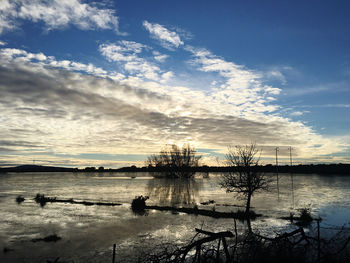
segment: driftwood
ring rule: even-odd
[[[198,209],[197,207],[191,208],[179,207],[181,208],[169,206],[150,206],[146,205],[144,209],[151,209],[161,211],[168,211],[184,213],[198,215],[206,216],[216,218],[227,218],[246,219],[246,215],[245,213],[241,211],[235,212],[222,212],[210,210],[202,209]],[[262,215],[256,214],[253,212],[250,213],[250,218],[253,219]]]
[[[45,206],[47,202],[54,203],[60,203],[79,204],[89,206],[95,205],[106,206],[118,206],[123,205],[119,203],[99,202],[81,201],[77,201],[71,198],[72,199],[59,199],[55,197],[47,197],[42,194],[37,194],[35,198],[34,199],[38,204],[39,202],[41,206]]]

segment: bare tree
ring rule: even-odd
[[[228,152],[226,155],[227,162],[230,167],[232,167],[232,171],[223,174],[220,183],[221,187],[226,189],[227,192],[235,192],[241,195],[246,201],[246,207],[245,212],[247,217],[249,217],[250,210],[251,198],[256,191],[263,190],[267,190],[268,183],[264,173],[259,171],[257,167],[259,164],[260,158],[256,156],[259,151],[254,143],[249,145],[231,147],[233,146],[228,146]]]
[[[147,158],[146,164],[149,166],[155,167],[156,169],[165,173],[167,177],[183,177],[187,178],[192,176],[195,172],[193,168],[198,167],[201,156],[196,155],[196,149],[189,144],[184,144],[181,148],[175,144],[173,145],[169,145],[162,149],[158,155],[153,154]]]

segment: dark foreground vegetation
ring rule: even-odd
[[[302,227],[306,227],[310,225],[311,225],[314,220],[320,220],[320,218],[316,219],[313,218],[311,214],[310,208],[300,208],[299,210],[298,208],[299,215],[295,215],[292,213],[290,213],[290,215],[285,217],[281,217],[281,219],[289,220],[292,224],[293,223],[298,226]]]
[[[143,256],[142,262],[226,262],[249,263],[275,263],[279,262],[288,263],[342,263],[349,262],[350,258],[349,246],[350,240],[349,234],[342,229],[332,237],[327,239],[321,238],[318,231],[315,236],[305,233],[304,229],[300,228],[286,233],[278,234],[273,237],[264,236],[253,232],[247,232],[239,235],[235,224],[234,232],[229,231],[219,232],[211,232],[200,229],[195,229],[196,233],[192,240],[186,245],[181,247],[171,246],[167,246],[160,248],[154,253]]]

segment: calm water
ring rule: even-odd
[[[186,181],[176,180],[156,179],[148,174],[110,173],[83,174],[63,173],[28,173],[16,174],[0,174],[0,250],[6,247],[15,250],[5,253],[0,252],[0,262],[45,262],[59,257],[68,262],[110,262],[112,245],[117,243],[117,262],[135,261],[141,253],[167,242],[175,242],[179,244],[186,244],[194,234],[194,227],[215,231],[232,230],[233,219],[215,219],[207,217],[166,212],[150,211],[145,216],[135,215],[130,208],[130,204],[135,195],[149,195],[148,204],[187,206],[198,204],[200,208],[211,209],[215,206],[216,211],[236,211],[244,203],[231,193],[227,193],[218,186],[219,174],[209,174],[209,178],[198,173],[195,179]],[[298,208],[310,207],[313,215],[323,217],[322,226],[342,225],[350,223],[350,176],[326,176],[297,174],[293,177],[294,187],[292,191],[291,175],[280,175],[279,186],[279,196],[276,185],[275,175],[271,174],[272,183],[269,192],[259,193],[253,196],[252,203],[253,209],[264,216],[253,222],[252,227],[266,234],[276,231],[283,231],[293,228],[289,222],[278,218],[282,216],[288,216],[290,212],[296,212]],[[85,206],[76,204],[48,203],[45,207],[41,207],[32,200],[37,193],[63,198],[73,198],[77,200],[119,202],[123,204],[117,207]],[[63,239],[55,243],[31,242],[33,238],[42,238],[55,233]],[[17,204],[14,199],[19,195],[23,195],[26,199],[23,203]],[[199,203],[215,199],[215,205],[200,205]],[[240,229],[244,229],[245,225],[239,225]],[[233,204],[238,206],[228,206],[224,204]]]

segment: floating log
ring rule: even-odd
[[[161,211],[168,211],[184,213],[198,215],[207,216],[215,218],[227,218],[246,219],[246,215],[244,211],[232,212],[220,212],[211,210],[199,209],[195,206],[194,208],[188,208],[180,207],[182,208],[167,206],[157,206],[153,205],[153,206],[146,205],[144,209],[151,209]],[[250,212],[250,217],[251,219],[255,219],[257,217],[262,216],[259,214],[255,214],[254,212]]]
[[[76,204],[80,204],[88,206],[96,205],[103,206],[119,206],[123,204],[117,203],[103,202],[99,202],[81,201],[77,201],[71,198],[72,199],[58,199],[55,197],[47,197],[41,194],[37,194],[34,200],[42,206],[44,206],[47,202],[54,203],[65,203]]]

